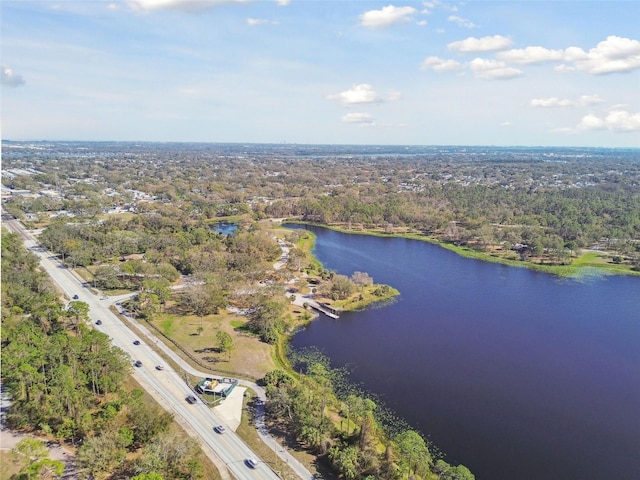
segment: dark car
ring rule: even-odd
[[[135,345],[140,345],[141,342],[139,340],[135,340],[133,343]]]
[[[197,403],[197,398],[195,396],[191,395],[186,397],[186,401],[191,404],[193,404]]]
[[[94,323],[96,323],[96,325],[102,325],[102,321],[100,320],[98,320]]]
[[[80,297],[76,294],[72,296],[73,300],[78,300],[79,298]]]
[[[143,364],[142,363],[140,360],[138,360],[133,364],[137,367],[142,367]]]
[[[219,434],[224,434],[226,431],[225,427],[221,425],[219,425],[214,427],[214,431]]]
[[[247,458],[249,459],[245,459],[245,464],[249,467],[253,469],[254,469],[258,468],[259,464],[257,460],[253,458]]]

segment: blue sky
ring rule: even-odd
[[[640,1],[481,1],[455,2],[426,1],[272,0],[255,1],[189,0],[54,1],[4,0],[0,3],[2,80],[1,99],[2,138],[17,140],[100,140],[370,144],[484,145],[640,147]]]

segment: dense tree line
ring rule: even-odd
[[[382,415],[377,404],[366,395],[347,383],[344,370],[330,368],[328,359],[313,349],[292,354],[293,367],[300,374],[289,374],[282,370],[271,371],[264,378],[268,394],[267,411],[269,418],[283,430],[294,434],[298,441],[325,461],[345,479],[389,480],[406,478],[423,479],[473,480],[474,476],[464,465],[452,466],[441,458],[436,458],[423,436],[407,427],[404,423],[388,415]]]
[[[138,287],[143,279],[156,278],[173,282],[182,274],[203,277],[223,272],[227,278],[243,280],[259,279],[267,268],[268,262],[278,257],[280,251],[274,240],[258,229],[249,229],[227,236],[216,233],[205,221],[190,219],[172,209],[160,208],[151,215],[137,215],[129,220],[112,219],[102,222],[78,224],[59,221],[51,223],[40,235],[39,240],[44,247],[59,254],[63,262],[71,266],[102,266],[95,271],[97,286],[108,289]]]
[[[39,271],[37,257],[24,249],[18,236],[2,230],[2,381],[13,402],[5,420],[12,428],[34,432],[77,446],[77,461],[82,478],[126,479],[138,474],[156,473],[160,479],[202,478],[202,465],[197,458],[199,449],[196,443],[169,434],[172,416],[143,400],[141,390],[126,390],[125,383],[132,364],[125,353],[111,344],[109,337],[87,326],[88,306],[82,302],[72,302],[66,307],[60,303],[46,275]],[[36,454],[36,473],[46,467],[59,468]]]
[[[453,242],[474,242],[480,246],[507,243],[509,248],[518,243],[530,245],[540,242],[551,248],[575,250],[579,247],[588,247],[604,241],[625,254],[638,252],[631,242],[640,238],[640,194],[624,189],[582,189],[532,192],[527,189],[508,190],[500,187],[479,185],[463,186],[454,184],[429,188],[419,193],[410,192],[400,195],[378,196],[364,196],[362,192],[320,197],[308,196],[300,200],[291,211],[292,215],[301,215],[305,220],[325,224],[339,223],[362,228],[405,226]]]
[[[640,165],[636,150],[507,149],[409,149],[425,151],[422,155],[405,156],[400,148],[376,149],[387,153],[373,156],[357,155],[366,148],[336,146],[333,158],[330,149],[310,146],[287,148],[279,146],[185,145],[119,145],[92,145],[93,156],[79,158],[62,145],[50,152],[22,149],[5,158],[6,168],[36,168],[41,174],[12,178],[12,186],[34,190],[56,187],[66,193],[59,198],[17,198],[6,207],[15,214],[52,212],[61,207],[84,219],[96,217],[108,205],[134,205],[139,217],[114,238],[87,238],[82,247],[66,246],[74,251],[69,261],[80,265],[111,256],[114,244],[122,256],[134,250],[173,247],[183,249],[209,234],[203,226],[221,216],[251,214],[254,218],[299,216],[318,223],[339,223],[357,228],[382,228],[405,227],[447,241],[466,244],[482,250],[494,245],[509,249],[518,244],[524,257],[545,255],[547,261],[564,263],[577,248],[597,246],[616,251],[620,260],[640,265]],[[185,233],[187,237],[171,238],[158,232],[169,226]],[[153,201],[134,201],[136,190],[153,196]]]

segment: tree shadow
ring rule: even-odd
[[[194,351],[194,352],[199,353],[221,353],[221,352],[220,348],[216,347],[207,347],[195,350]]]
[[[208,356],[204,356],[206,357],[202,357],[202,361],[203,360],[209,363],[218,363],[222,360],[216,357]]]

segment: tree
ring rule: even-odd
[[[49,452],[42,441],[34,438],[25,438],[18,443],[11,452],[17,463],[26,465],[19,472],[25,476],[19,478],[27,478],[30,480],[54,478],[61,477],[64,470],[64,463],[48,458]]]
[[[231,352],[234,348],[234,344],[233,339],[229,333],[222,331],[218,331],[216,334],[216,339],[218,346],[219,351],[222,353],[227,353],[227,359],[230,359]]]
[[[349,297],[356,289],[354,282],[346,276],[337,274],[333,276],[331,289],[332,295],[334,299],[345,299]]]
[[[264,384],[276,386],[289,385],[294,381],[291,376],[283,370],[276,369],[269,372],[264,376],[263,380]]]
[[[80,468],[94,476],[111,470],[117,465],[123,462],[126,457],[125,441],[118,431],[112,429],[103,432],[97,436],[87,438],[78,451],[77,456],[77,461]]]
[[[12,452],[15,458],[25,458],[31,461],[33,461],[48,457],[48,452],[46,447],[42,441],[34,438],[25,438],[17,443]]]
[[[115,266],[100,266],[95,272],[94,276],[94,280],[95,284],[101,288],[106,289],[115,289],[120,286],[120,282],[118,278],[120,273],[119,269]]]
[[[262,298],[251,315],[248,324],[252,331],[259,334],[264,342],[271,343],[275,343],[279,335],[283,332],[285,324],[282,318],[285,308],[281,301],[267,298]]]
[[[129,406],[127,418],[134,432],[134,443],[139,445],[147,443],[161,433],[165,432],[169,427],[174,417],[169,413],[159,409],[159,408],[140,401],[135,401]]]
[[[87,303],[80,301],[71,301],[68,306],[67,311],[67,316],[73,320],[73,324],[76,330],[76,334],[78,332],[79,325],[81,320],[86,321],[88,320],[89,306]]]
[[[61,461],[45,458],[32,463],[26,468],[26,472],[29,479],[37,480],[55,478],[62,478],[63,473],[66,465]]]
[[[174,266],[170,264],[165,262],[160,264],[156,267],[156,271],[159,276],[169,282],[173,282],[177,280],[180,276],[179,272]]]
[[[345,479],[350,480],[356,479],[359,473],[358,454],[358,449],[352,446],[342,447],[342,448],[335,446],[329,449],[329,458],[335,468],[343,475]]]
[[[192,309],[196,315],[200,318],[200,324],[202,327],[203,317],[208,315],[217,313],[220,308],[224,308],[227,305],[226,292],[221,284],[205,283],[198,283],[187,288],[184,293],[183,300],[187,307]]]
[[[116,392],[125,381],[125,377],[130,368],[130,364],[126,355],[123,351],[113,345],[108,336],[101,332],[91,329],[86,332],[80,340],[82,346],[80,346],[83,369],[90,381],[94,395]]]
[[[171,290],[169,285],[169,281],[163,278],[158,279],[151,279],[143,281],[142,286],[142,290],[155,295],[162,306],[168,301],[171,294]]]
[[[158,474],[165,478],[178,479],[178,478],[191,479],[202,478],[203,474],[203,470],[202,466],[196,457],[199,447],[197,442],[191,438],[181,438],[168,433],[164,433],[155,437],[145,446],[142,457],[136,463],[136,470],[142,474]]]
[[[353,282],[359,285],[364,286],[372,285],[373,283],[373,279],[368,273],[356,271],[352,274],[351,279]]]
[[[159,474],[155,472],[151,472],[153,473],[146,473],[137,475],[131,478],[131,480],[164,480],[164,477],[163,477]]]
[[[406,430],[395,437],[394,441],[400,454],[400,465],[403,471],[410,475],[412,471],[420,475],[428,470],[431,463],[431,455],[423,438],[416,432],[412,430]]]
[[[468,468],[463,465],[459,465],[455,467],[450,472],[452,480],[475,480],[475,477]]]

